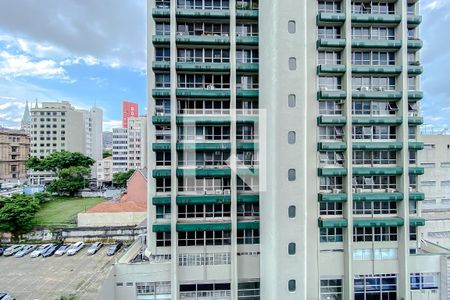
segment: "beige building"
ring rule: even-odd
[[[127,149],[128,153],[128,170],[133,170],[142,169],[147,166],[147,116],[142,116],[140,117],[128,117],[128,126],[127,130],[128,138],[128,145]]]
[[[26,181],[27,175],[25,165],[30,153],[30,136],[26,131],[0,128],[0,183],[10,182],[13,183],[22,182]]]
[[[99,186],[105,184],[105,183],[109,184],[112,182],[113,170],[113,164],[112,157],[107,157],[98,161],[97,162],[97,171],[96,169],[97,177],[97,181],[99,185]]]

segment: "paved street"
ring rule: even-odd
[[[73,294],[77,296],[77,300],[94,300],[104,279],[107,275],[115,258],[106,256],[107,247],[104,246],[99,252],[93,256],[86,256],[87,247],[75,256],[69,257],[65,255],[61,257],[37,258],[32,259],[28,256],[23,258],[7,257],[0,256],[0,292],[7,292],[11,294],[18,300],[55,300],[64,295],[69,295]]]

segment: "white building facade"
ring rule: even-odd
[[[128,128],[113,128],[112,143],[113,170],[113,173],[124,172],[128,170]]]
[[[128,126],[127,130],[128,136],[128,170],[144,169],[147,165],[147,119],[146,115],[141,117],[130,117],[127,122]]]

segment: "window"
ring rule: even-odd
[[[296,253],[296,243],[295,243],[292,242],[288,244],[288,254],[291,255],[295,255]]]
[[[169,232],[157,232],[156,235],[156,246],[159,247],[170,247],[171,245],[171,233]]]
[[[397,258],[397,249],[395,248],[389,248],[385,249],[379,248],[370,248],[368,249],[353,249],[352,255],[354,260],[358,261],[358,260],[362,261],[363,260],[396,260]]]
[[[237,244],[259,244],[260,240],[259,239],[259,229],[246,229],[242,230],[238,230],[237,233]]]
[[[338,101],[320,101],[319,104],[319,113],[322,115],[342,115],[342,103]]]
[[[341,77],[333,76],[323,76],[319,77],[319,90],[324,91],[328,91],[328,90],[332,91],[341,90],[342,88],[341,81]]]
[[[197,231],[193,232],[178,232],[178,246],[209,246],[230,245],[231,243],[231,235],[230,231]]]
[[[435,163],[421,163],[421,166],[425,168],[435,168]]]
[[[341,228],[320,228],[320,242],[323,243],[328,243],[343,242],[343,229]]]
[[[291,93],[288,97],[288,107],[292,108],[296,107],[296,95],[292,94]]]
[[[260,299],[260,284],[259,279],[249,281],[245,282],[239,282],[238,285],[238,300],[255,300]]]
[[[338,300],[342,299],[343,291],[342,282],[342,278],[323,278],[323,276],[320,280],[320,299],[323,300],[328,300],[333,299]]]
[[[341,37],[341,28],[337,26],[319,26],[318,29],[318,38],[321,39],[340,39]]]
[[[295,144],[296,142],[296,132],[294,131],[289,131],[288,136],[288,143],[291,144]]]
[[[358,215],[374,216],[375,215],[397,215],[397,202],[391,201],[379,201],[369,202],[363,201],[359,202],[353,202],[353,214]]]
[[[156,218],[159,219],[170,219],[170,214],[171,212],[170,205],[166,204],[168,205],[156,205]]]
[[[343,207],[342,203],[338,202],[322,202],[324,203],[320,203],[320,214],[321,216],[325,216],[334,215],[332,216],[342,215],[343,213]]]
[[[410,235],[409,238],[410,241],[417,241],[417,226],[409,226]]]
[[[330,13],[337,13],[341,12],[340,6],[341,2],[342,1],[332,0],[328,0],[324,1],[319,1],[318,5],[319,11],[319,12]]]
[[[290,57],[289,60],[289,70],[291,70],[292,71],[297,69],[297,62],[295,57]]]
[[[296,179],[296,170],[294,169],[289,169],[288,172],[288,180],[291,181],[295,181]]]
[[[396,299],[397,295],[396,291],[397,289],[397,274],[374,274],[372,275],[355,275],[354,280],[354,291],[355,299],[367,300],[370,299]]]
[[[341,52],[333,51],[319,51],[318,54],[318,64],[323,65],[337,65],[341,64]]]
[[[289,206],[288,210],[288,214],[289,218],[295,218],[296,216],[296,206],[290,205],[292,206]]]
[[[344,156],[342,152],[327,151],[319,153],[319,157],[320,165],[323,166],[329,165],[332,166],[342,166],[344,162]]]
[[[288,288],[289,292],[295,292],[296,288],[296,281],[292,279],[288,281]]]
[[[342,191],[342,177],[332,176],[328,177],[320,177],[320,191],[324,192],[328,192],[339,193]]]
[[[410,284],[411,290],[439,290],[440,273],[411,273],[410,276]]]
[[[397,227],[353,227],[353,242],[362,242],[383,241],[397,241],[397,231],[398,231]]]
[[[294,34],[296,31],[296,22],[294,20],[290,20],[289,22],[288,20],[288,32],[292,34]]]

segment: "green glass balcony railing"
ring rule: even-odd
[[[152,65],[152,69],[155,70],[159,71],[164,70],[169,70],[170,68],[170,62],[168,61],[154,61]]]
[[[424,173],[425,172],[423,167],[410,167],[409,170],[409,174],[412,175],[423,175]]]
[[[170,10],[168,9],[163,9],[155,8],[152,10],[152,14],[153,18],[157,19],[166,18],[170,18]]]
[[[224,115],[210,115],[204,116],[206,115],[187,116],[177,115],[176,118],[176,124],[191,124],[204,125],[208,125],[212,124],[219,125],[230,124],[231,120],[230,116]],[[156,125],[170,124],[170,118],[169,114],[164,116],[152,116],[152,123]],[[248,115],[238,116],[236,121],[239,123],[254,123],[258,121],[258,116]]]
[[[408,148],[411,150],[423,150],[424,148],[424,143],[422,142],[409,142]]]
[[[408,68],[408,74],[415,75],[419,75],[423,73],[423,66],[419,65],[409,65]]]
[[[170,97],[170,89],[161,89],[157,88],[152,90],[152,95],[154,98],[165,97]]]
[[[401,21],[401,15],[391,14],[352,14],[352,23],[355,24],[371,24],[375,23],[390,24],[399,24]]]
[[[403,168],[399,167],[379,167],[375,168],[367,167],[354,167],[353,170],[353,175],[362,176],[383,175],[401,175],[403,172]]]
[[[385,49],[397,49],[401,48],[402,43],[401,40],[363,40],[355,39],[353,40],[352,41],[352,47],[355,48],[366,48]]]
[[[236,44],[239,45],[244,45],[257,46],[259,42],[259,37],[257,36],[237,36],[236,39]]]
[[[317,70],[318,75],[335,74],[344,74],[346,71],[346,66],[344,65],[318,65]]]
[[[319,168],[318,171],[318,176],[326,177],[333,176],[345,176],[347,175],[347,171],[345,168],[335,167],[330,167],[328,168]]]
[[[408,124],[413,125],[421,125],[425,122],[424,121],[423,117],[417,116],[413,117],[412,116],[408,117]]]
[[[331,49],[329,50],[336,49],[340,50],[344,48],[345,48],[346,43],[345,39],[326,39],[322,38],[317,41],[317,46],[318,50]]]
[[[353,142],[353,150],[401,150],[403,147],[401,142],[391,141],[393,142]]]
[[[405,221],[401,218],[384,218],[356,219],[356,217],[353,221],[353,226],[356,227],[396,227],[403,226]]]
[[[258,72],[259,68],[259,64],[257,63],[237,63],[236,69],[238,70],[236,71],[254,72]]]
[[[389,66],[371,66],[365,65],[367,66],[359,65],[353,65],[352,68],[352,72],[355,73],[362,73],[383,74],[400,74],[402,70],[402,67],[393,65]]]
[[[318,196],[318,201],[321,202],[343,202],[347,201],[347,197],[348,198],[346,193],[336,193],[338,194],[330,193],[324,193],[326,194],[319,193]]]
[[[403,193],[398,192],[395,192],[391,193],[354,193],[352,197],[353,197],[353,201],[401,201],[405,198],[404,197]]]
[[[388,100],[392,99],[393,100],[400,100],[402,97],[402,92],[400,91],[374,91],[371,90],[367,91],[353,91],[351,96],[355,99],[373,99]]]
[[[318,145],[318,151],[344,151],[348,148],[347,147],[346,143],[342,142],[319,142]]]
[[[340,13],[336,12],[337,13],[329,12],[320,12],[317,16],[317,23],[318,25],[331,24],[341,24],[345,21],[346,17],[344,13]]]
[[[237,89],[237,97],[242,98],[255,98],[259,96],[259,91],[256,89],[247,90],[243,89]]]
[[[321,228],[344,228],[348,226],[348,223],[346,219],[325,219],[319,218],[318,221],[318,226]]]
[[[176,38],[176,42],[177,44],[188,45],[226,45],[230,43],[230,38],[227,36],[202,35],[177,35]]]
[[[331,91],[321,90],[322,91],[318,91],[318,100],[324,99],[328,99],[341,100],[346,98],[346,91],[340,90],[335,90]]]
[[[401,124],[402,122],[402,117],[394,116],[384,116],[380,117],[376,116],[370,116],[366,117],[362,116],[355,116],[353,117],[352,118],[352,123],[355,124],[374,124],[372,125],[381,124]]]
[[[228,89],[193,89],[177,88],[176,91],[176,95],[180,97],[203,97],[210,98],[208,97],[215,98],[226,98],[230,97],[230,90]]]
[[[409,91],[408,94],[408,99],[411,100],[422,100],[423,98],[423,91]]]
[[[255,9],[237,9],[236,12],[236,18],[241,19],[246,19],[253,20],[258,19],[259,15],[259,11]]]
[[[228,19],[230,15],[230,11],[229,10],[211,9],[176,9],[176,14],[177,18],[190,18],[197,19],[195,18],[204,19]]]
[[[413,226],[425,226],[426,220],[423,218],[410,218],[410,225]]]
[[[422,16],[416,15],[408,15],[407,20],[408,25],[419,25],[422,21]]]
[[[409,196],[410,201],[423,201],[425,198],[425,194],[420,192],[411,192],[410,191]]]
[[[187,62],[177,62],[176,65],[176,69],[182,71],[197,71],[218,72],[226,72],[230,70],[230,64],[228,63],[213,63],[191,62],[193,63]]]
[[[169,151],[171,147],[170,148],[170,143],[153,143],[152,146],[152,151],[159,152],[165,151]]]
[[[333,125],[346,124],[346,117],[342,116],[319,116],[318,118],[317,116],[317,121],[318,125]]]
[[[408,49],[418,50],[422,48],[423,46],[423,41],[419,39],[410,39],[412,40],[408,40],[407,46],[408,44]]]
[[[162,36],[164,35],[154,35],[152,38],[152,43],[155,45],[169,44],[170,42],[170,36],[168,35]]]

